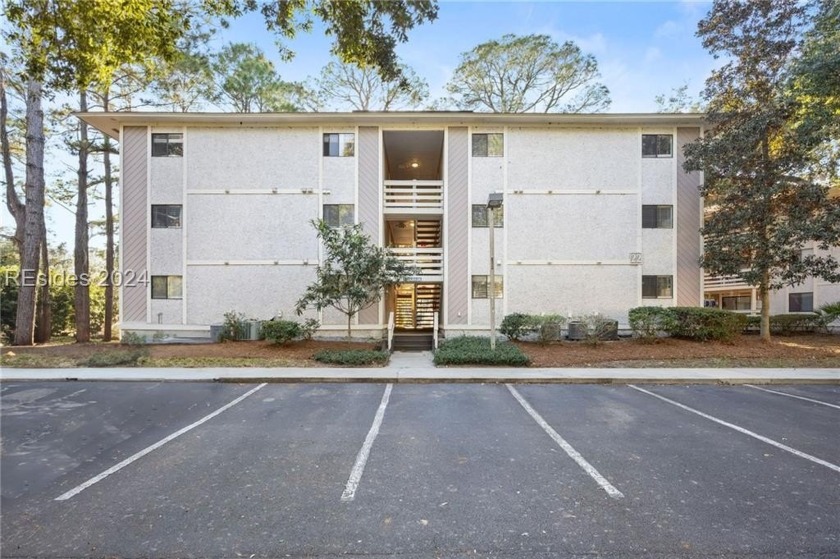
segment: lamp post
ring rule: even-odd
[[[490,268],[488,280],[488,298],[490,302],[490,339],[491,351],[495,351],[496,341],[495,310],[495,231],[494,210],[501,207],[503,202],[503,194],[499,193],[492,193],[488,195],[487,212],[487,219],[489,231],[489,262]]]

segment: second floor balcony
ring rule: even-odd
[[[706,291],[713,290],[728,290],[733,289],[748,288],[752,287],[739,275],[714,275],[706,273],[704,276],[704,288]]]
[[[435,248],[427,248],[413,247],[411,248],[390,248],[389,251],[404,263],[415,268],[415,274],[410,277],[408,281],[413,282],[443,282],[443,249],[439,247]]]
[[[441,214],[443,209],[443,181],[437,180],[385,180],[384,185],[384,214]]]

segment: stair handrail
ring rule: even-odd
[[[439,315],[438,311],[435,311],[433,317],[433,347],[436,351],[438,349],[439,341],[438,327]]]
[[[387,347],[389,352],[392,351],[393,343],[393,339],[395,327],[395,314],[393,310],[389,314],[388,326],[387,335]]]

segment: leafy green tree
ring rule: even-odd
[[[322,220],[312,220],[313,225],[324,246],[325,252],[324,260],[316,269],[316,280],[307,289],[296,305],[296,312],[300,316],[309,305],[320,311],[331,306],[347,316],[347,338],[351,337],[352,318],[360,311],[378,302],[382,298],[385,287],[404,282],[413,271],[385,248],[374,245],[363,232],[361,224],[332,228]]]
[[[238,17],[248,12],[258,11],[264,16],[267,28],[282,37],[293,38],[300,31],[311,32],[316,18],[324,25],[326,34],[335,38],[331,50],[342,62],[377,68],[385,81],[401,77],[399,65],[395,50],[397,44],[407,42],[408,32],[416,26],[436,20],[438,9],[436,0],[363,0],[345,1],[323,0],[296,0],[292,2],[273,0],[204,0],[204,4],[212,15]]]
[[[215,75],[216,85],[214,100],[222,106],[228,106],[235,112],[247,113],[254,112],[282,112],[299,110],[293,99],[300,86],[296,84],[283,81],[275,70],[274,65],[255,44],[234,43],[224,47],[212,63],[212,69]]]
[[[420,106],[429,95],[427,82],[415,73],[413,69],[401,63],[398,65],[402,79],[383,80],[375,68],[368,66],[360,67],[354,64],[332,61],[324,67],[312,87],[318,98],[318,105],[338,110],[383,111],[412,109]]]
[[[546,35],[531,35],[521,36],[506,34],[499,40],[488,41],[461,55],[461,61],[447,87],[453,103],[461,109],[508,113],[535,112],[594,112],[606,110],[610,103],[608,88],[597,81],[600,76],[596,59],[591,55],[582,53],[579,47],[571,41],[559,45]]]
[[[686,82],[678,87],[672,88],[670,93],[657,95],[654,100],[657,106],[657,112],[664,113],[698,113],[704,111],[704,106],[701,100],[693,97],[688,93],[689,84]]]
[[[41,254],[46,251],[44,155],[44,122],[43,99],[45,86],[51,91],[84,91],[93,83],[108,82],[117,67],[155,55],[168,60],[174,57],[176,40],[189,26],[189,15],[172,0],[133,0],[117,3],[106,0],[90,0],[83,2],[68,0],[7,0],[4,13],[9,23],[3,27],[3,38],[11,47],[22,68],[20,75],[26,80],[26,162],[25,201],[11,204],[22,212],[23,242],[20,252],[22,270],[28,277],[37,277],[41,268]],[[19,287],[14,344],[29,345],[33,344],[37,287],[34,282],[23,282]]]
[[[837,170],[814,148],[815,136],[797,133],[800,111],[807,109],[798,98],[787,93],[788,74],[796,62],[803,35],[810,22],[808,8],[797,0],[755,0],[748,2],[716,0],[709,14],[699,24],[698,34],[706,47],[715,57],[724,56],[728,61],[707,80],[704,94],[708,101],[708,126],[705,137],[686,147],[686,170],[705,172],[701,191],[708,207],[704,226],[705,248],[701,265],[712,274],[737,274],[756,287],[762,302],[761,337],[769,341],[770,292],[787,285],[796,285],[810,275],[838,282],[838,262],[826,252],[803,256],[802,249],[813,241],[823,251],[840,243],[840,201],[826,195]]]

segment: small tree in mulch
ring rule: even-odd
[[[304,294],[295,305],[298,316],[310,305],[319,311],[329,307],[335,308],[347,317],[347,338],[351,338],[352,318],[362,310],[380,301],[386,287],[405,282],[414,270],[391,254],[387,249],[373,244],[368,236],[363,233],[361,224],[332,228],[323,220],[313,220],[312,223],[325,247],[325,259],[317,268],[315,282],[308,286]]]

